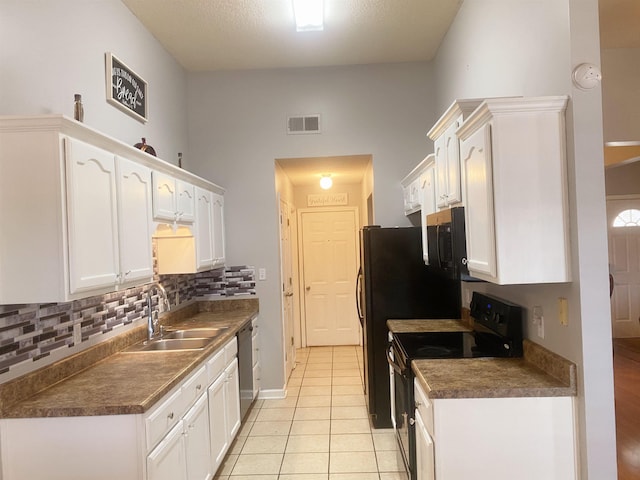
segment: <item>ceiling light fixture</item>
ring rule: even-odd
[[[300,32],[305,31],[323,31],[323,17],[324,11],[323,4],[323,0],[293,0],[294,13],[296,24],[296,31]]]
[[[320,187],[325,190],[330,189],[332,186],[333,182],[330,174],[323,174],[320,180]]]

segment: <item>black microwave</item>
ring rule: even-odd
[[[457,279],[464,279],[469,277],[469,272],[467,266],[464,211],[464,207],[453,207],[426,216],[427,228],[427,240],[428,264],[430,268],[443,274],[448,278]]]

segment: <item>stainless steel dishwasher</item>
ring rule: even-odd
[[[238,344],[239,379],[240,399],[240,405],[241,417],[243,420],[246,414],[254,400],[253,393],[253,363],[252,332],[253,328],[250,321],[248,324],[241,328],[237,334]]]

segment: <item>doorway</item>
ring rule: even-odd
[[[640,337],[640,195],[620,195],[618,196],[608,196],[606,202],[608,233],[610,273],[611,287],[611,306],[612,334],[613,338]]]
[[[301,287],[303,304],[304,340],[305,346],[358,345],[361,339],[361,333],[355,305],[355,285],[357,269],[358,247],[357,237],[358,227],[358,209],[354,207],[306,209],[300,210],[299,232],[301,255]]]

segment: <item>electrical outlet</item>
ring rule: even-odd
[[[541,306],[534,306],[532,314],[533,314],[533,324],[537,326],[537,334],[539,338],[544,338],[544,321],[543,310]]]
[[[561,325],[566,326],[568,325],[568,303],[567,299],[563,297],[558,297],[558,305],[559,321]]]
[[[259,268],[258,273],[258,278],[261,282],[262,281],[266,280],[266,269],[264,268]]]

